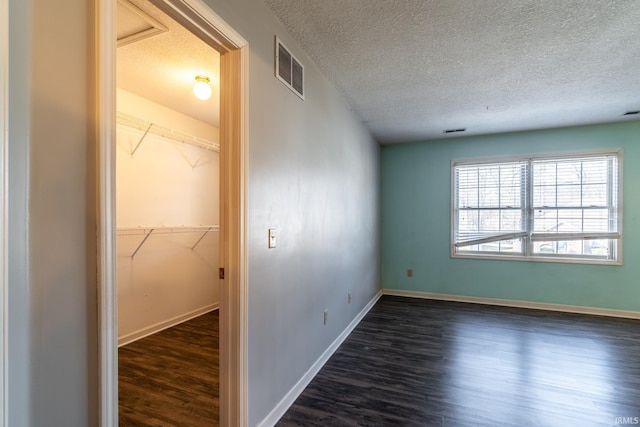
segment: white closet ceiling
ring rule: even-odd
[[[219,128],[219,53],[145,0],[118,0],[118,37],[120,45],[117,52],[117,81],[118,87]],[[203,75],[210,78],[213,91],[212,97],[207,101],[202,101],[194,97],[192,90],[196,75]]]
[[[284,26],[344,95],[354,110],[377,139],[384,143],[423,140],[447,137],[640,119],[640,115],[622,115],[626,112],[640,110],[640,1],[632,0],[375,0],[264,0]],[[443,130],[463,128],[465,132],[444,135]],[[302,60],[301,52],[289,46]]]

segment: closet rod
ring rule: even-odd
[[[145,134],[138,143],[138,147],[146,135],[150,133],[184,143],[196,146],[206,150],[220,152],[220,144],[213,142],[209,140],[192,135],[169,128],[160,125],[122,112],[117,112],[117,123],[145,132]]]

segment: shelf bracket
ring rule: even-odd
[[[202,153],[196,162],[192,165],[192,169],[195,169],[200,163],[204,157],[205,153]]]
[[[206,152],[201,153],[199,157],[195,162],[195,163],[191,161],[183,150],[181,144],[184,144],[184,142],[173,140],[171,140],[174,146],[178,151],[185,161],[190,165],[192,169],[195,169],[200,163],[204,157],[206,153]],[[208,151],[210,150],[205,150]]]
[[[214,227],[210,227],[205,231],[204,231],[202,235],[200,237],[194,244],[191,248],[191,250],[194,250],[197,245],[203,240],[207,233],[211,231],[213,228]]]
[[[154,229],[150,229],[149,233],[145,235],[144,239],[142,240],[131,256],[131,259],[133,259],[137,253],[147,240],[150,236],[153,233]]]
[[[151,128],[153,125],[153,123],[150,123],[146,130],[135,147],[131,153],[131,157],[133,157],[135,153],[138,149],[141,144],[151,129]]]

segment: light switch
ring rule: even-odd
[[[276,230],[275,228],[271,228],[267,231],[269,231],[268,242],[268,248],[275,248],[276,246]]]

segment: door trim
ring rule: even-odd
[[[221,255],[227,275],[221,284],[220,321],[220,425],[245,427],[247,423],[247,248],[246,242],[248,115],[248,69],[249,47],[247,41],[200,0],[150,0],[154,4],[218,50],[221,55]],[[116,90],[115,72],[116,58],[116,0],[95,0],[98,17],[97,40],[97,125],[98,151],[97,167],[98,193],[97,207],[98,229],[99,342],[100,386],[100,427],[118,426],[117,313],[117,270],[115,244],[115,154]]]
[[[8,406],[7,402],[8,396],[7,384],[8,362],[7,348],[8,336],[8,324],[7,320],[8,310],[7,297],[8,299],[7,260],[7,214],[8,210],[7,185],[8,178],[7,174],[8,140],[8,112],[9,106],[8,99],[9,49],[8,20],[8,0],[0,0],[0,365],[0,426],[8,426]]]
[[[100,427],[112,427],[118,425],[118,368],[117,345],[117,280],[115,218],[115,163],[116,145],[115,141],[116,105],[116,0],[96,0],[97,23],[96,70],[96,136],[98,144],[97,151],[97,206],[98,260],[98,302],[99,316],[98,320],[99,346],[99,371]]]

